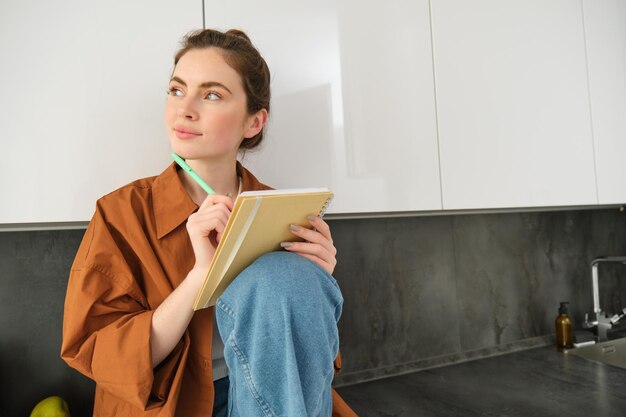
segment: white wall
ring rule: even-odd
[[[88,221],[93,213],[97,198],[135,179],[160,173],[170,162],[169,147],[163,121],[163,111],[174,52],[183,33],[202,27],[202,5],[198,0],[168,1],[121,1],[92,2],[69,0],[60,2],[4,0],[0,3],[0,77],[5,85],[0,96],[0,110],[2,162],[0,166],[0,223],[22,223]]]

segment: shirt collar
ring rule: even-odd
[[[179,169],[177,163],[172,163],[169,167],[162,172],[154,181],[153,186],[153,208],[155,216],[157,238],[159,239],[168,234],[186,221],[190,215],[199,208],[193,201],[185,189],[177,173]],[[268,189],[270,188],[261,183],[246,169],[237,161],[237,173],[242,182],[242,191],[250,191]]]

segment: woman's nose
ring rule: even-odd
[[[179,116],[183,117],[190,120],[197,120],[198,116],[198,113],[196,109],[195,104],[191,98],[186,99],[181,101],[180,105],[178,109]]]

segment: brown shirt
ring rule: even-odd
[[[212,348],[213,308],[197,311],[178,345],[162,363],[153,369],[151,357],[150,336],[152,313],[181,282],[194,265],[194,255],[185,225],[188,217],[199,208],[187,194],[177,174],[178,167],[173,163],[159,176],[140,179],[97,200],[95,213],[86,231],[71,269],[65,304],[61,357],[70,365],[96,382],[94,416],[211,416],[213,404]],[[241,177],[243,191],[269,189],[238,163],[237,170]],[[357,416],[333,390],[333,416]],[[340,356],[335,361],[336,371],[340,369]]]

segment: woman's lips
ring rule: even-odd
[[[180,139],[189,139],[201,136],[201,133],[190,128],[182,126],[178,126],[174,128],[175,135]]]

